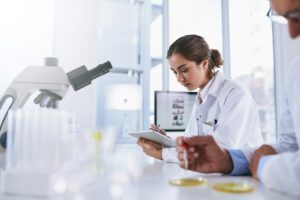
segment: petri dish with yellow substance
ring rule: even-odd
[[[199,177],[197,178],[178,178],[170,179],[169,182],[170,185],[186,187],[201,186],[207,185],[207,179],[201,178],[203,177]]]
[[[212,185],[212,188],[217,191],[221,192],[230,193],[249,193],[253,191],[254,189],[253,185],[247,182],[243,182],[239,183],[240,182],[223,182],[221,183],[216,183]]]

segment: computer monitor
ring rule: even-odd
[[[184,131],[190,118],[194,102],[198,92],[190,92],[168,91],[155,91],[155,100],[154,104],[155,108],[154,113],[154,120],[156,125],[160,124],[160,128],[161,128],[167,131]]]

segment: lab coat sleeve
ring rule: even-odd
[[[225,100],[223,101],[223,105],[220,105],[220,113],[219,117],[214,133],[212,133],[217,141],[222,145],[227,148],[234,149],[244,149],[243,152],[248,161],[249,160],[253,151],[252,147],[256,147],[263,144],[263,138],[260,130],[259,123],[258,109],[255,103],[250,94],[246,91],[240,88],[236,87],[229,92]]]
[[[278,133],[279,133],[277,140],[277,143],[272,145],[275,150],[279,153],[285,152],[288,151],[294,151],[298,150],[298,146],[296,137],[295,130],[292,117],[291,112],[289,108],[290,107],[288,102],[287,95],[285,95],[284,107],[283,112],[281,116],[280,121]]]
[[[272,145],[278,153],[289,151],[295,152],[298,149],[297,138],[296,134],[300,134],[300,126],[299,122],[300,116],[300,103],[299,105],[300,97],[299,93],[300,75],[300,67],[299,69],[300,61],[299,55],[294,61],[290,68],[287,80],[285,91],[285,96],[283,108],[283,113],[282,111],[280,121],[278,133],[279,133],[276,145]]]
[[[300,189],[299,191],[300,185],[300,151],[295,152],[291,152],[279,154],[271,157],[264,163],[262,168],[262,172],[259,177],[262,183],[268,188],[283,192],[295,196],[300,197]]]
[[[259,173],[259,177],[262,182],[266,187],[299,197],[300,197],[300,152],[298,148],[300,140],[300,103],[299,105],[300,97],[299,93],[300,77],[300,59],[299,55],[292,65],[287,80],[287,86],[285,92],[284,108],[279,126],[279,132],[277,144],[273,146],[279,154],[272,156],[268,157],[266,161],[262,159],[259,163],[259,168],[261,168],[262,173]]]

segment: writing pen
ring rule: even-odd
[[[160,124],[156,125],[155,131],[159,132],[159,130]]]

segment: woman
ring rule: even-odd
[[[200,88],[193,107],[190,120],[185,131],[185,136],[205,135],[209,134],[213,136],[220,145],[229,148],[249,148],[254,147],[263,143],[263,139],[261,131],[260,132],[258,109],[249,92],[248,92],[232,81],[225,78],[222,72],[216,70],[224,63],[218,50],[210,49],[206,41],[201,36],[195,35],[186,35],[176,40],[170,47],[167,54],[167,58],[171,67],[178,81],[190,91]],[[146,139],[140,138],[137,143],[141,146],[146,154],[155,158],[176,163],[177,160],[175,148],[162,148],[162,146]],[[165,131],[151,124],[150,129],[155,130],[166,135]],[[246,157],[251,156],[246,153]]]

